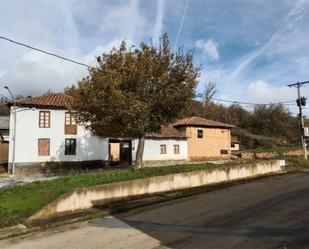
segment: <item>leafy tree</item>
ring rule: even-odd
[[[263,105],[257,105],[254,109],[252,114],[250,127],[253,132],[260,134],[274,136],[284,138],[295,144],[299,139],[299,131],[297,118],[293,117],[289,111],[281,104],[274,104],[269,106]]]
[[[140,47],[128,49],[124,41],[119,48],[96,58],[100,66],[89,70],[89,75],[78,82],[77,86],[70,87],[66,92],[74,98],[69,107],[77,111],[78,122],[83,123],[93,134],[108,137],[139,137],[137,152],[136,167],[141,166],[146,132],[159,132],[161,127],[174,121],[182,115],[188,107],[194,95],[200,68],[193,65],[193,53],[190,49],[187,53],[180,49],[175,52],[171,49],[167,33],[160,40],[158,47],[141,42]]]

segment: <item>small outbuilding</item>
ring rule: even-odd
[[[232,137],[231,144],[231,151],[239,151],[240,147],[240,143],[237,139]]]

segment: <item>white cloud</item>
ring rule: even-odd
[[[139,0],[132,0],[128,3],[100,2],[79,3],[74,0],[62,1],[52,0],[46,0],[33,5],[16,1],[7,1],[0,2],[0,9],[6,9],[5,13],[1,17],[0,28],[3,35],[7,35],[11,38],[60,55],[91,65],[96,65],[95,57],[120,45],[123,39],[127,39],[128,46],[138,43],[144,34],[151,34],[152,29],[148,27],[150,17],[146,17],[140,10]],[[83,77],[88,75],[87,68],[21,47],[1,40],[0,45],[1,54],[0,61],[0,84],[8,84],[15,94],[38,95],[47,90],[60,91]],[[91,18],[85,18],[85,13],[91,9]],[[26,23],[28,25],[20,25]]]
[[[263,103],[267,103],[285,101],[291,101],[295,99],[296,97],[296,90],[288,87],[286,86],[279,86],[270,84],[266,81],[258,80],[258,81],[250,83],[244,90],[243,97],[244,95],[247,100],[250,100],[250,102]]]
[[[157,41],[162,34],[163,25],[164,9],[164,0],[158,0],[157,9],[157,14],[154,27],[153,36],[155,42]]]
[[[203,51],[204,56],[209,59],[216,61],[219,60],[220,57],[218,49],[219,45],[218,43],[211,39],[206,40],[202,39],[196,41],[195,46]]]
[[[33,95],[38,95],[50,89],[54,91],[62,91],[66,87],[76,83],[80,79],[88,74],[87,68],[71,63],[66,62],[34,51],[32,51],[22,55],[21,59],[6,72],[0,75],[0,82],[2,82],[9,85],[16,94]],[[77,57],[77,52],[72,51],[68,56],[86,64],[92,66],[96,66],[96,56],[98,56],[105,52],[109,51],[114,47],[119,47],[122,41],[121,39],[116,39],[103,46],[97,46],[89,53],[81,57]],[[132,44],[131,40],[126,42],[128,45]]]
[[[147,30],[145,27],[149,24],[147,19],[142,13],[139,9],[139,0],[131,0],[129,5],[122,5],[115,7],[115,6],[107,12],[107,13],[102,19],[99,26],[99,32],[105,35],[113,37],[122,37],[123,39],[140,40],[140,34],[144,32],[150,35],[151,30]]]
[[[296,105],[297,93],[296,88],[290,88],[285,85],[275,85],[263,80],[256,80],[258,81],[251,82],[244,86],[240,85],[232,85],[226,88],[218,84],[217,91],[216,98],[220,99],[250,103],[261,104],[268,104],[282,102],[291,102],[289,103],[285,103],[285,107],[294,114],[298,114],[298,108]],[[305,87],[301,88],[302,96],[309,97],[309,89]],[[254,106],[252,105],[242,105],[245,109],[252,110]],[[230,103],[218,102],[222,104],[230,105]],[[307,113],[309,116],[309,109]]]

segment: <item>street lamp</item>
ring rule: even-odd
[[[16,103],[15,98],[8,86],[4,86],[5,89],[7,89],[13,101],[14,109],[14,126],[12,139],[13,143],[12,166],[12,172],[11,170],[12,175],[14,175],[15,169],[15,153],[16,137],[16,113],[17,115],[16,110]]]

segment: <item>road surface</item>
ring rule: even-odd
[[[76,249],[129,248],[139,249],[144,248],[237,248],[274,248],[278,249],[303,248],[309,248],[309,173],[302,174],[284,175],[261,179],[253,182],[242,184],[211,192],[202,192],[196,195],[166,202],[134,210],[118,215],[95,220],[68,225],[55,229],[0,241],[0,249],[63,249],[72,248]]]

